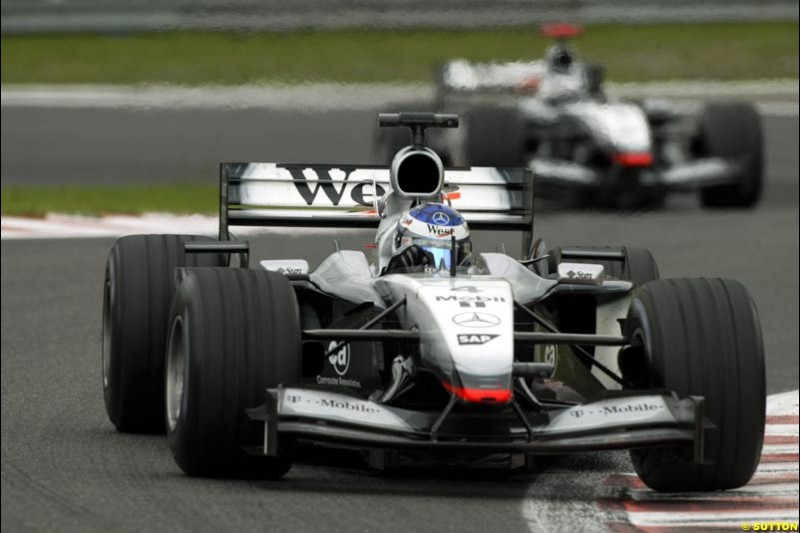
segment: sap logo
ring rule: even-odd
[[[430,235],[441,238],[444,237],[449,237],[454,235],[454,228],[447,227],[443,227],[432,224],[428,224],[427,228]]]
[[[498,337],[500,335],[488,334],[458,334],[458,341],[459,345],[481,345],[485,344]]]
[[[353,166],[331,167],[313,167],[285,166],[286,170],[291,174],[293,185],[308,206],[315,205],[320,190],[334,206],[339,206],[345,194],[349,192],[349,196],[353,203],[364,206],[372,206],[374,199],[382,197],[386,191],[381,185],[370,181],[348,182],[349,177],[358,168]],[[305,174],[304,170],[311,170],[318,178],[315,182],[308,179]],[[344,173],[344,178],[335,180],[330,175],[334,172]],[[313,187],[309,184],[313,182]]]

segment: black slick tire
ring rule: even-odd
[[[168,443],[177,464],[187,475],[207,477],[246,477],[279,478],[291,468],[293,444],[289,439],[279,439],[280,455],[263,457],[247,453],[247,446],[257,451],[263,447],[263,422],[250,420],[246,410],[263,405],[266,400],[266,389],[298,382],[301,374],[300,348],[301,330],[298,302],[290,282],[277,272],[219,268],[189,269],[178,290],[171,312],[171,326],[167,349],[165,387]]]
[[[763,187],[764,174],[762,129],[759,113],[751,103],[718,103],[706,105],[700,119],[699,142],[702,156],[722,158],[740,167],[734,183],[708,187],[701,190],[701,201],[704,206],[714,208],[747,208],[755,206],[759,201]]]
[[[764,359],[761,331],[756,310],[747,290],[738,282],[719,279],[671,279],[649,282],[637,291],[626,321],[626,333],[633,341],[631,350],[638,349],[645,364],[628,366],[643,369],[642,375],[625,376],[644,387],[670,390],[685,398],[691,395],[705,397],[706,417],[717,427],[706,431],[704,464],[693,462],[692,446],[642,449],[630,451],[634,468],[646,485],[658,491],[706,491],[732,489],[746,485],[759,463],[764,433],[766,394]]]
[[[164,433],[163,383],[164,353],[168,313],[176,287],[175,268],[186,266],[218,266],[223,264],[224,256],[217,254],[184,254],[184,242],[212,240],[204,236],[182,235],[133,235],[119,238],[114,244],[107,259],[104,282],[103,325],[103,355],[102,360],[104,399],[108,417],[120,432]]]
[[[517,109],[507,107],[487,105],[479,105],[467,112],[463,141],[463,152],[467,164],[473,166],[506,167],[520,167],[525,166],[525,124]]]

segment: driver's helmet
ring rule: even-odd
[[[559,73],[568,73],[570,70],[574,62],[573,54],[565,47],[561,46],[554,46],[548,55],[548,64],[550,72]]]
[[[450,269],[453,256],[452,249],[455,248],[456,267],[469,266],[471,254],[471,243],[468,226],[464,218],[453,208],[443,204],[427,203],[412,208],[402,214],[398,222],[394,239],[390,264],[409,270],[418,270],[422,267],[436,269]]]

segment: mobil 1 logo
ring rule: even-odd
[[[457,337],[459,345],[483,345],[500,336],[496,334],[459,334]]]
[[[470,308],[486,308],[488,304],[505,302],[506,300],[504,296],[475,294],[481,292],[477,287],[468,286],[451,289],[451,294],[436,296],[436,301],[443,302],[451,302],[458,303],[459,307]],[[458,293],[453,295],[452,292]]]

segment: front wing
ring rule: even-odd
[[[278,440],[284,436],[368,448],[410,450],[454,450],[499,453],[557,454],[601,450],[638,448],[682,444],[693,446],[696,461],[703,461],[704,430],[714,427],[704,417],[704,399],[697,397],[679,399],[673,394],[647,391],[541,412],[525,412],[517,407],[505,411],[461,411],[446,409],[442,412],[413,411],[385,405],[340,393],[304,388],[269,388],[266,405],[248,411],[250,418],[264,423],[264,449],[251,451],[268,455],[276,455]]]
[[[638,181],[621,181],[617,184],[621,186],[647,188],[661,188],[667,190],[691,190],[734,183],[743,170],[737,163],[719,158],[702,158],[661,169],[635,168]],[[606,178],[625,169],[597,169],[568,161],[534,158],[529,161],[528,165],[536,176],[540,186],[550,186],[569,189],[597,189],[615,185],[614,181]]]

